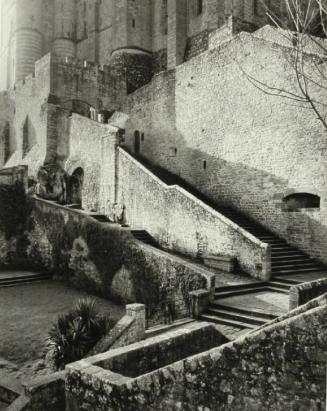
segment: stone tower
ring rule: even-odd
[[[42,15],[42,0],[24,0],[23,2],[18,0],[12,0],[2,19],[8,19],[9,27],[9,35],[7,32],[7,45],[8,49],[7,60],[7,84],[9,86],[19,80],[23,79],[29,74],[33,72],[35,62],[43,56]]]
[[[75,57],[76,53],[76,46],[75,42],[76,38],[76,0],[55,0],[54,5],[53,44],[52,50],[54,54],[60,57]]]

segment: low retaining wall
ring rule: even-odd
[[[186,324],[183,329],[172,331],[161,336],[157,336],[135,344],[86,359],[67,366],[66,390],[68,410],[73,411],[87,408],[93,403],[95,409],[139,409],[119,404],[116,408],[111,401],[111,391],[119,390],[121,386],[127,383],[131,388],[135,381],[143,375],[165,366],[170,363],[224,343],[228,340],[217,331],[213,325],[206,323]],[[147,403],[143,402],[143,409],[148,409]],[[97,400],[102,397],[102,404]]]
[[[289,304],[290,310],[292,310],[326,293],[327,293],[327,278],[321,279],[315,281],[309,282],[304,283],[293,286],[290,289],[290,297]]]
[[[43,410],[52,411],[65,411],[65,378],[66,372],[63,371],[39,378],[25,385],[25,394],[20,397],[8,407],[8,411],[39,411]]]
[[[119,172],[118,187],[118,196],[120,203],[125,206],[125,216],[127,223],[133,227],[141,227],[148,231],[163,247],[194,256],[208,254],[224,254],[237,258],[240,268],[254,277],[263,280],[267,280],[271,277],[270,254],[270,246],[262,242],[252,235],[179,186],[175,185],[169,186],[164,183],[130,155],[123,148],[118,148],[118,168]]]
[[[128,345],[139,341],[145,338],[146,322],[146,307],[141,304],[132,304],[126,306],[126,315],[120,319],[109,333],[99,341],[89,354],[90,356],[108,351],[108,350]]]
[[[11,252],[12,259],[16,260],[20,255],[21,267],[51,272],[77,287],[98,295],[125,303],[141,303],[146,305],[148,325],[165,322],[167,315],[177,319],[190,316],[190,302],[189,291],[206,288],[212,293],[214,289],[214,275],[186,262],[180,258],[139,242],[135,240],[128,229],[122,229],[119,225],[98,222],[85,212],[68,208],[52,202],[33,197],[28,199],[27,206],[28,214],[26,220],[25,231],[15,238],[15,246]]]
[[[154,410],[163,411],[181,409],[197,410],[201,409],[246,410],[272,410],[281,411],[287,409],[324,410],[326,394],[327,320],[327,306],[324,304],[305,313],[272,325],[258,332],[247,335],[232,342],[167,366],[144,374],[133,379],[99,368],[99,364],[106,365],[103,358],[94,358],[94,366],[83,361],[69,366],[67,380],[68,406],[70,411],[78,410],[88,406],[95,410],[114,408],[122,408],[127,411],[146,410]],[[103,399],[104,403],[99,404],[99,398]],[[105,392],[102,396],[101,387]]]

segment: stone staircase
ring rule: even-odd
[[[253,235],[263,242],[271,245],[271,261],[272,275],[273,277],[292,274],[317,272],[327,269],[321,264],[314,260],[298,249],[288,244],[288,243],[257,223],[233,209],[228,207],[216,207],[216,210]]]
[[[244,308],[236,303],[227,302],[232,297],[238,297],[247,296],[253,294],[265,292],[280,293],[288,295],[291,286],[301,283],[301,281],[289,280],[280,278],[267,282],[262,282],[242,284],[216,288],[214,300],[209,306],[207,310],[201,315],[200,320],[212,322],[217,324],[230,326],[240,329],[254,329],[280,316],[271,311],[252,308]]]
[[[39,273],[27,272],[7,271],[9,272],[0,272],[0,288],[11,287],[28,284],[40,282],[48,280],[52,278],[50,274]]]
[[[154,238],[146,231],[141,229],[137,230],[138,229],[133,229],[132,228],[131,233],[134,237],[134,238],[147,244],[156,247],[158,247],[158,245]]]
[[[285,241],[258,223],[252,220],[247,216],[236,210],[231,207],[219,206],[206,196],[180,177],[175,175],[160,167],[154,165],[140,155],[135,158],[154,174],[168,185],[179,185],[203,202],[236,224],[256,237],[263,242],[271,245],[271,257],[272,277],[301,273],[311,273],[326,270],[324,266],[295,247],[290,245]]]

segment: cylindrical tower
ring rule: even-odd
[[[54,33],[53,52],[56,56],[63,57],[75,57],[76,52],[75,37],[75,32],[76,4],[75,0],[55,0],[54,25]]]
[[[42,0],[24,0],[24,2],[16,1],[16,20],[12,25],[12,32],[10,44],[11,55],[14,56],[11,69],[13,72],[13,78],[15,81],[23,79],[29,74],[34,72],[34,66],[36,61],[42,57],[43,47],[43,36],[41,31],[42,7]]]

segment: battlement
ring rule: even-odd
[[[101,65],[91,61],[83,60],[73,57],[69,56],[63,57],[52,55],[52,62],[55,64],[64,66],[72,68],[72,69],[88,71],[89,73],[91,72],[95,75],[100,72],[107,73],[112,73],[114,69],[108,65]]]

